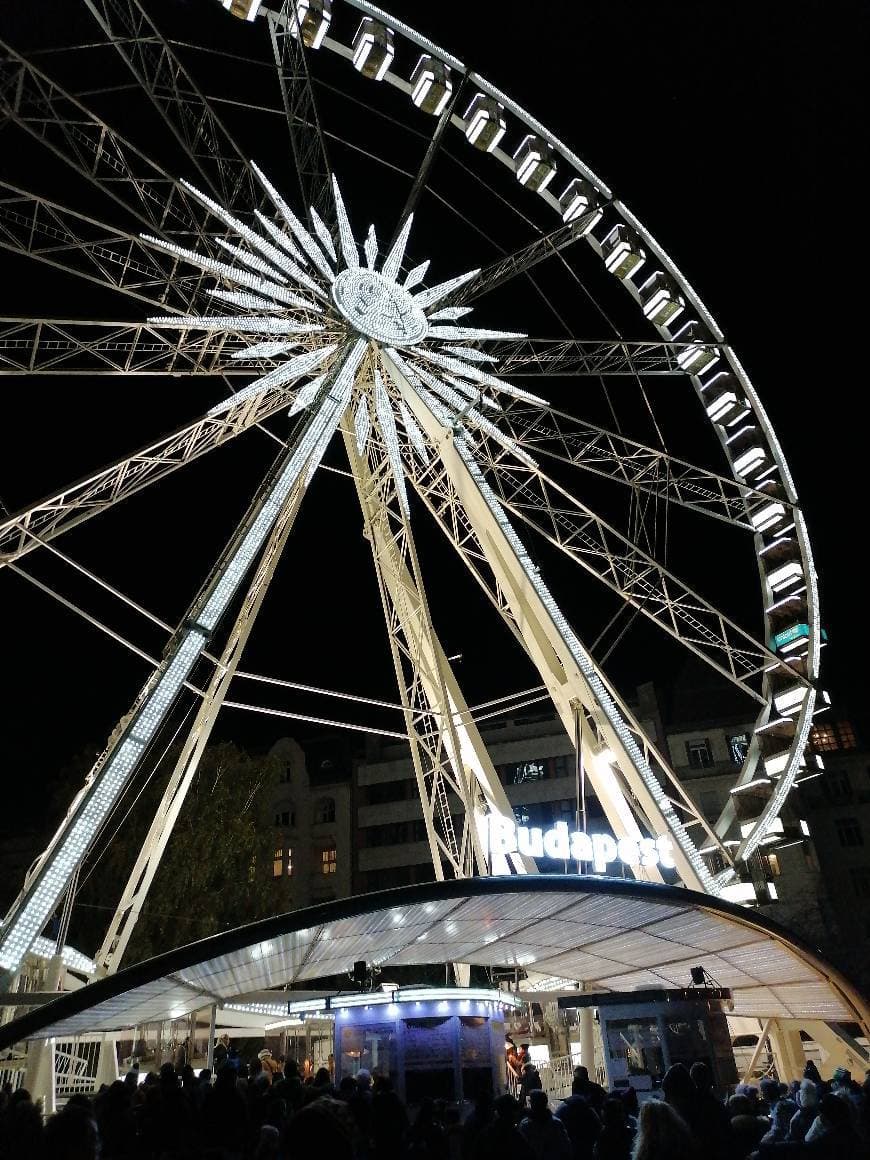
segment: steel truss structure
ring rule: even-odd
[[[134,318],[122,322],[53,317],[0,319],[0,374],[213,377],[223,399],[197,420],[9,517],[0,526],[0,567],[12,563],[288,408],[296,424],[241,522],[25,883],[0,930],[0,968],[13,976],[58,906],[106,819],[143,763],[180,690],[198,672],[199,706],[149,834],[96,959],[101,972],[117,969],[302,502],[333,438],[342,440],[371,551],[436,878],[537,870],[532,851],[490,849],[487,825],[512,810],[436,631],[412,526],[412,503],[428,511],[534,667],[571,738],[631,874],[655,882],[670,877],[714,895],[760,876],[755,853],[791,836],[782,808],[802,768],[816,697],[821,634],[814,566],[798,498],[774,432],[743,368],[703,303],[644,227],[566,145],[484,78],[366,0],[341,0],[361,23],[352,42],[333,32],[330,4],[286,0],[275,10],[246,5],[263,32],[262,61],[280,102],[294,173],[277,175],[253,163],[143,0],[81,0],[108,52],[188,163],[182,180],[119,133],[91,99],[54,79],[50,66],[0,43],[0,108],[7,124],[93,192],[93,211],[22,187],[6,172],[0,186],[0,245],[45,272],[60,271],[119,294]],[[712,827],[572,627],[519,535],[520,526],[585,571],[630,609],[722,674],[756,706],[757,727],[726,810]],[[342,138],[327,127],[318,100],[319,54],[331,54],[348,73],[412,101],[429,125],[425,151],[386,248],[347,208],[327,151]],[[421,224],[439,155],[458,146],[477,149],[483,190],[505,186],[534,235],[473,269],[430,276]],[[621,281],[655,338],[547,338],[471,325],[466,317],[495,292],[529,286],[546,302],[536,278],[554,266],[581,286],[578,268],[590,264]],[[724,455],[719,471],[557,407],[538,393],[571,381],[638,385],[645,403],[647,380],[700,399],[699,419],[712,428]],[[742,535],[758,560],[766,629],[755,635],[666,565],[643,513],[673,504],[695,519]],[[614,483],[630,499],[633,522],[623,531],[568,480]],[[209,651],[221,621],[230,621],[221,650]],[[658,838],[660,857],[641,855]]]

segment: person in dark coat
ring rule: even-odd
[[[595,1142],[592,1155],[594,1160],[630,1160],[636,1132],[629,1124],[624,1100],[618,1098],[608,1098],[605,1102],[603,1110],[603,1118],[601,1130]]]
[[[247,1105],[236,1084],[237,1075],[233,1068],[225,1066],[217,1074],[215,1085],[206,1093],[203,1103],[201,1118],[201,1131],[204,1144],[216,1149],[224,1149],[228,1157],[241,1157],[246,1144],[247,1134]]]
[[[523,1065],[522,1072],[522,1076],[519,1094],[521,1106],[525,1107],[528,1101],[530,1093],[535,1090],[541,1090],[542,1086],[540,1075],[532,1062],[527,1062]]]
[[[572,1147],[568,1134],[562,1122],[554,1117],[548,1105],[547,1093],[541,1089],[534,1089],[529,1094],[529,1111],[520,1123],[519,1132],[531,1148],[536,1160],[572,1160]]]
[[[848,1103],[841,1097],[828,1092],[819,1102],[819,1112],[800,1154],[808,1160],[867,1160],[867,1148],[852,1125],[852,1116]]]
[[[786,1138],[788,1142],[796,1142],[803,1143],[816,1117],[818,1110],[818,1093],[815,1083],[810,1079],[805,1078],[800,1081],[799,1090],[797,1096],[797,1109],[790,1122]]]
[[[698,1060],[690,1067],[690,1078],[695,1088],[693,1133],[702,1151],[709,1160],[723,1160],[730,1155],[732,1146],[730,1118],[722,1101],[718,1099],[713,1090],[713,1074],[708,1064]]]
[[[495,1117],[491,1124],[484,1128],[478,1136],[472,1154],[473,1160],[536,1160],[534,1152],[519,1131],[517,1125],[519,1106],[516,1100],[511,1095],[502,1095],[495,1100],[494,1105]]]
[[[564,1125],[571,1142],[573,1160],[591,1160],[593,1149],[601,1128],[601,1121],[583,1093],[583,1080],[575,1079],[572,1084],[572,1095],[560,1104],[553,1115]]]
[[[584,1096],[590,1105],[600,1117],[607,1094],[602,1086],[589,1078],[588,1067],[581,1065],[576,1065],[573,1070],[574,1080],[572,1084],[572,1094],[576,1093]],[[574,1084],[580,1085],[576,1089]]]

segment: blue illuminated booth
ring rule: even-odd
[[[347,994],[288,1003],[288,1018],[330,1014],[334,1019],[335,1085],[346,1076],[354,1076],[362,1069],[389,1078],[400,1097],[413,1105],[425,1096],[451,1101],[472,1099],[484,1089],[496,1095],[505,1090],[506,1076],[504,1011],[521,1005],[520,999],[492,988],[396,987],[386,984],[377,993]]]

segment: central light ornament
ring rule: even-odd
[[[331,178],[336,227],[331,231],[314,208],[309,210],[310,224],[301,221],[256,163],[250,166],[275,211],[274,216],[255,210],[256,226],[247,224],[187,182],[180,184],[240,239],[237,243],[220,236],[213,241],[232,261],[201,254],[164,239],[143,235],[150,244],[215,276],[218,284],[206,293],[233,312],[149,318],[149,325],[220,332],[242,342],[230,357],[269,367],[207,413],[215,416],[270,392],[291,392],[290,416],[317,405],[344,373],[353,389],[347,393],[359,455],[365,454],[372,431],[380,431],[387,448],[399,498],[406,510],[403,448],[427,463],[431,452],[403,392],[418,397],[448,430],[457,424],[497,443],[523,462],[531,462],[527,454],[493,420],[503,412],[498,395],[542,405],[545,400],[495,376],[486,365],[497,360],[478,347],[484,342],[525,338],[524,334],[459,324],[472,307],[447,303],[452,295],[481,272],[477,268],[424,288],[429,260],[408,268],[404,261],[415,215],[408,212],[386,250],[381,250],[374,226],[357,242],[337,180]],[[361,361],[352,351],[365,346],[368,339],[377,344],[373,368],[354,381]],[[347,329],[355,339],[348,354]]]
[[[407,290],[382,274],[368,269],[345,269],[337,275],[332,288],[332,295],[336,308],[357,332],[386,345],[410,346],[420,343],[428,334],[428,322],[424,313]]]

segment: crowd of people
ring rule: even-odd
[[[812,1063],[807,1064],[803,1078],[788,1084],[765,1078],[758,1087],[742,1085],[724,1101],[715,1093],[712,1073],[706,1063],[671,1066],[658,1094],[639,1105],[634,1088],[608,1094],[582,1067],[575,1068],[571,1095],[552,1109],[546,1092],[532,1083],[518,1097],[482,1092],[463,1120],[458,1106],[426,1098],[410,1114],[388,1080],[362,1069],[335,1087],[328,1067],[306,1078],[292,1059],[279,1063],[265,1050],[249,1065],[224,1048],[215,1076],[207,1068],[198,1074],[181,1057],[142,1078],[135,1069],[91,1098],[73,1095],[62,1110],[45,1120],[25,1089],[0,1091],[0,1159],[5,1160],[358,1160],[774,1160],[805,1156],[809,1160],[856,1160],[870,1156],[870,1071],[861,1087],[841,1068],[825,1083]]]

